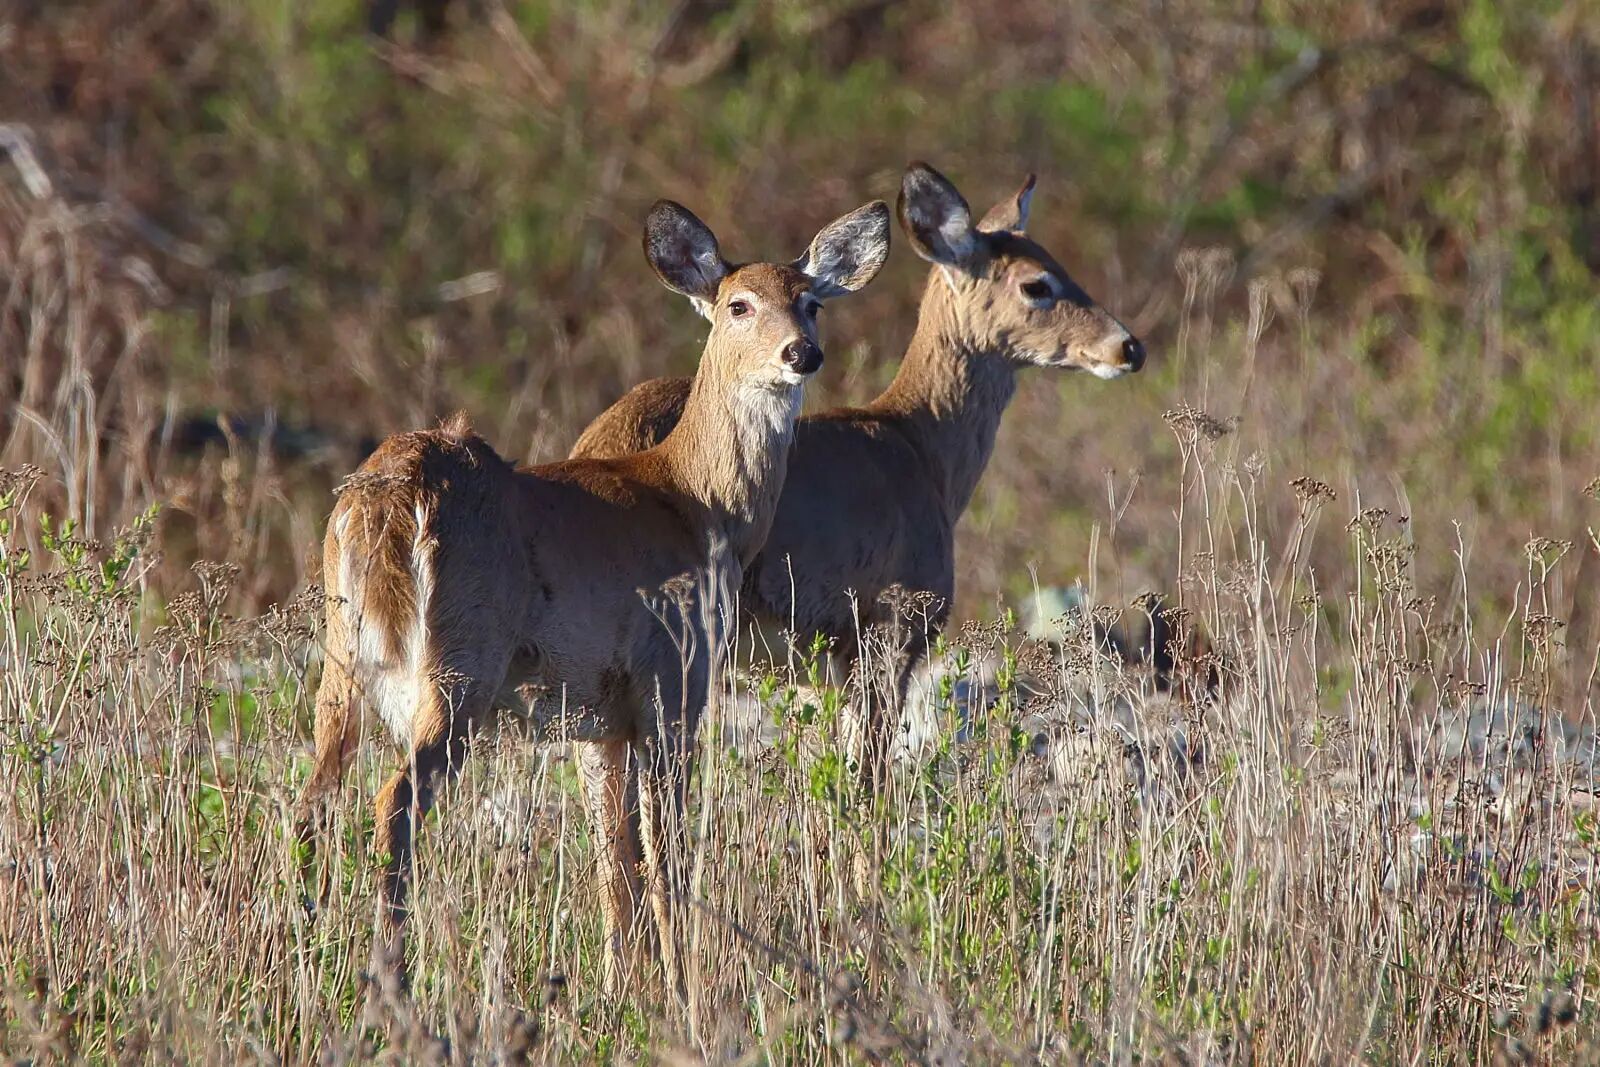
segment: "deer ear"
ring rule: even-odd
[[[889,209],[883,201],[874,201],[837,219],[822,229],[813,240],[806,254],[794,263],[795,267],[813,279],[813,293],[824,300],[860,290],[875,277],[887,259],[890,243]]]
[[[660,200],[653,205],[644,227],[643,246],[646,257],[659,279],[670,289],[690,298],[700,313],[709,317],[709,307],[715,300],[720,283],[731,269],[721,255],[715,237],[706,225],[687,209],[672,201]]]
[[[1029,174],[1016,194],[997,203],[984,217],[977,228],[984,232],[1019,232],[1026,229],[1030,205],[1036,182],[1036,175]]]
[[[967,202],[947,179],[925,163],[913,162],[905,173],[897,206],[899,220],[917,254],[931,262],[952,266],[960,266],[970,262],[980,249]]]

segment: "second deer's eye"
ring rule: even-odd
[[[1022,283],[1021,288],[1022,293],[1029,299],[1033,301],[1048,301],[1054,297],[1054,290],[1049,281],[1041,277]]]
[[[753,310],[752,306],[748,301],[742,300],[734,300],[728,305],[730,314],[733,318],[743,318],[749,315]]]
[[[804,307],[804,313],[808,318],[815,319],[821,307],[821,303],[816,301],[810,301]]]

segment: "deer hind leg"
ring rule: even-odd
[[[641,893],[639,874],[638,778],[636,765],[630,760],[630,742],[622,739],[599,742],[581,742],[576,745],[594,835],[597,869],[606,934],[605,989],[609,996],[619,996],[625,986],[636,935],[635,921]]]
[[[325,660],[316,699],[313,770],[296,806],[297,839],[301,848],[301,877],[309,880],[316,855],[318,841],[327,831],[326,801],[340,786],[359,740],[360,705],[357,684],[343,660],[330,653]],[[330,887],[325,884],[322,893]]]
[[[339,788],[359,739],[359,708],[357,684],[344,662],[330,655],[325,661],[316,699],[314,735],[314,761],[312,773],[301,795],[301,808],[307,808]]]
[[[307,862],[312,858],[325,799],[339,788],[360,738],[362,706],[359,683],[351,660],[356,650],[352,629],[352,606],[346,598],[342,534],[349,518],[336,513],[331,520],[324,546],[323,576],[326,587],[324,661],[315,703],[313,771],[297,802],[298,834]]]
[[[352,649],[345,606],[338,592],[335,576],[326,610],[326,639],[323,666],[315,702],[313,769],[296,805],[297,835],[301,849],[302,875],[309,874],[318,842],[326,826],[326,801],[340,787],[360,738],[362,707],[359,684],[348,658]],[[326,569],[337,576],[337,567]]]
[[[499,655],[497,669],[486,671],[483,659],[472,657],[476,662],[454,664],[447,657],[424,684],[412,723],[408,760],[377,793],[374,802],[374,851],[385,860],[380,878],[380,934],[374,946],[375,963],[399,965],[402,957],[402,930],[408,914],[408,893],[414,857],[414,837],[445,779],[459,773],[465,762],[470,731],[488,710],[504,676],[508,655]]]

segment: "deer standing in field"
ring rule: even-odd
[[[329,521],[324,557],[328,653],[316,702],[315,767],[301,804],[307,834],[320,797],[337,788],[359,737],[361,702],[370,703],[405,752],[404,763],[375,797],[375,851],[389,856],[382,879],[388,955],[398,953],[415,832],[443,776],[461,769],[471,730],[495,709],[521,712],[540,736],[579,741],[588,805],[596,825],[607,944],[606,988],[619,991],[641,890],[631,797],[637,797],[649,893],[668,982],[686,994],[672,907],[682,891],[683,814],[697,724],[715,683],[720,588],[735,591],[768,532],[780,492],[804,382],[823,362],[815,317],[823,301],[860,289],[874,277],[888,254],[888,207],[875,201],[827,225],[795,264],[728,264],[709,229],[683,207],[656,203],[644,228],[645,255],[666,287],[688,297],[712,327],[675,428],[653,447],[628,456],[512,468],[458,416],[438,429],[390,436],[347,483]]]
[[[859,709],[857,765],[868,789],[882,786],[912,673],[948,615],[954,584],[954,530],[988,461],[1020,368],[1084,369],[1105,380],[1139,370],[1146,356],[1141,342],[1075,284],[1060,263],[1025,233],[1034,177],[974,225],[968,205],[953,185],[927,164],[913,163],[904,175],[898,206],[899,221],[917,254],[932,263],[915,331],[897,376],[879,397],[863,407],[830,410],[800,419],[783,494],[765,548],[744,574],[742,606],[804,640],[817,633],[829,638],[843,674],[857,668],[867,637],[880,632],[891,649],[887,708]],[[692,391],[687,379],[656,379],[637,386],[589,425],[572,450],[575,457],[616,456],[651,447],[672,430]],[[897,589],[927,604],[927,618],[907,628],[883,595]]]

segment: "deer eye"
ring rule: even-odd
[[[744,300],[732,300],[728,306],[730,314],[733,318],[743,318],[751,314],[753,309],[750,303]]]
[[[819,301],[811,300],[804,305],[803,312],[808,318],[815,319],[822,305]]]
[[[1039,302],[1051,301],[1054,297],[1054,288],[1046,278],[1038,277],[1020,284],[1021,291],[1029,300]]]

